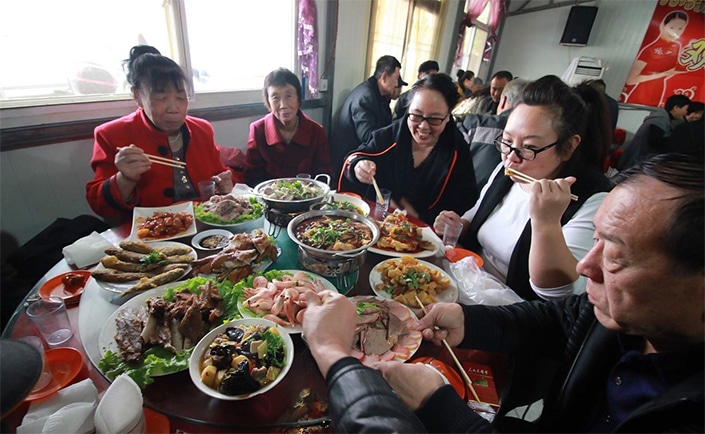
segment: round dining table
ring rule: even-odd
[[[158,432],[328,432],[331,428],[331,422],[326,413],[310,417],[306,415],[306,409],[296,405],[302,394],[308,394],[309,398],[326,404],[326,384],[309,350],[299,334],[292,334],[295,351],[293,365],[284,379],[270,391],[245,400],[233,401],[220,400],[204,394],[191,381],[188,370],[157,377],[143,391],[143,401],[146,412],[160,421],[154,429]],[[58,346],[76,348],[83,356],[83,367],[72,383],[90,378],[101,394],[112,384],[98,369],[98,363],[101,358],[99,336],[107,320],[122,304],[115,299],[115,294],[105,290],[92,278],[87,282],[78,304],[69,306],[68,312],[73,332],[72,338]],[[25,309],[47,280],[62,273],[76,269],[62,259],[36,284],[16,310],[3,333],[3,338],[17,339],[29,335],[41,336],[26,314]],[[286,270],[300,269],[307,271],[300,265],[297,244],[289,238],[286,229],[276,230],[265,219],[263,230],[276,235],[275,240],[282,253],[270,268]],[[376,265],[390,257],[368,251],[364,262],[360,267],[356,283],[346,296],[374,295],[369,283],[370,272]],[[501,389],[502,372],[506,367],[504,359],[495,354],[455,349],[457,358],[493,366],[496,388]],[[442,347],[424,341],[412,357],[434,357],[454,366],[452,356]],[[29,408],[29,402],[24,402],[2,419],[3,432],[15,432]],[[448,261],[443,254],[442,243],[436,235],[433,242],[438,248],[436,254],[423,259],[451,273]],[[130,234],[130,223],[102,233],[109,242],[116,244]],[[191,237],[172,240],[190,245]],[[198,251],[199,258],[213,253]]]

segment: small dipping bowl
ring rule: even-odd
[[[481,268],[485,262],[482,257],[476,253],[466,249],[458,248],[453,248],[446,251],[445,254],[446,258],[451,262],[457,262],[464,258],[469,256],[473,257],[477,266]]]
[[[200,232],[193,237],[191,243],[195,249],[209,251],[219,251],[226,247],[229,243],[230,238],[233,236],[233,233],[227,230],[221,229],[212,229]]]

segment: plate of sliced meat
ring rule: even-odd
[[[352,355],[368,366],[379,361],[398,361],[403,362],[411,358],[418,349],[422,341],[421,331],[411,329],[411,325],[417,318],[413,311],[406,306],[393,300],[372,296],[357,296],[349,298],[357,306],[358,320],[353,346]]]
[[[173,282],[139,294],[121,305],[108,319],[101,330],[98,341],[101,358],[105,359],[107,354],[111,353],[134,367],[143,366],[145,356],[149,354],[162,359],[176,357],[189,358],[190,352],[182,353],[194,347],[210,328],[220,325],[224,314],[223,297],[219,295],[218,284],[214,280],[198,278],[206,283],[198,286],[199,293],[192,292],[187,288],[176,292],[176,288],[183,286],[184,282]],[[176,371],[151,371],[150,376],[166,375]],[[187,363],[177,371],[189,368]],[[111,372],[103,372],[110,377]]]
[[[251,285],[244,287],[242,296],[238,300],[238,307],[243,317],[248,318],[263,318],[272,321],[281,326],[290,334],[302,333],[302,321],[306,305],[303,293],[310,289],[316,292],[324,290],[338,292],[335,286],[325,278],[311,272],[298,270],[272,270],[264,275],[253,277]]]
[[[119,247],[111,247],[105,250],[106,255],[91,275],[102,288],[110,292],[119,294],[121,297],[155,288],[161,285],[181,279],[191,270],[191,264],[197,257],[196,251],[191,247],[185,244],[177,242],[156,242],[148,243],[132,240],[125,240],[119,243]]]

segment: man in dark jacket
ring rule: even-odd
[[[504,87],[497,110],[497,115],[485,114],[469,114],[461,121],[457,123],[458,128],[463,134],[465,140],[469,145],[473,163],[477,187],[480,190],[487,182],[492,172],[501,161],[501,155],[495,147],[495,141],[503,131],[509,116],[513,108],[523,101],[522,93],[529,81],[518,78],[515,78]]]
[[[309,302],[303,326],[311,351],[328,383],[329,402],[334,424],[339,431],[384,430],[446,432],[487,432],[491,430],[521,432],[703,432],[705,428],[704,391],[704,367],[705,227],[705,163],[700,158],[676,154],[660,154],[617,176],[617,185],[604,200],[595,217],[595,245],[579,263],[576,270],[588,278],[587,293],[552,302],[534,301],[499,307],[445,303],[433,304],[417,325],[424,337],[439,345],[443,338],[452,346],[510,353],[519,361],[538,354],[552,363],[516,366],[492,426],[469,408],[436,373],[416,364],[381,362],[376,367],[383,376],[349,356],[356,308],[341,295],[307,293]],[[537,397],[530,377],[549,379],[542,389],[543,410],[534,423],[506,416],[515,405],[532,403]],[[517,379],[516,368],[532,374]]]
[[[335,128],[332,132],[329,142],[331,159],[333,164],[333,178],[337,179],[345,157],[352,150],[367,142],[373,131],[386,126],[392,122],[392,113],[390,107],[391,98],[399,96],[400,86],[409,84],[401,80],[400,73],[401,64],[394,56],[384,55],[377,60],[374,75],[353,89],[341,107]]]

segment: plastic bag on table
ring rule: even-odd
[[[472,257],[467,257],[450,264],[450,269],[458,284],[459,294],[459,302],[465,304],[501,305],[512,304],[523,300],[510,288],[485,271],[478,267]]]

